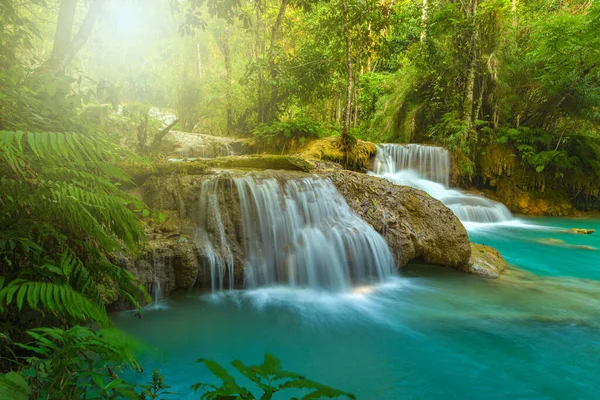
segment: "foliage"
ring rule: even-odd
[[[23,369],[18,374],[13,372],[4,376],[4,382],[0,381],[0,390],[10,390],[9,383],[17,383],[32,398],[46,398],[77,399],[86,398],[107,399],[128,398],[135,399],[139,398],[132,385],[117,377],[116,373],[127,367],[140,369],[132,355],[131,341],[116,329],[106,329],[95,332],[88,328],[75,326],[65,330],[57,328],[37,328],[27,332],[34,342],[28,344],[16,343],[16,346],[34,355],[25,357]]]
[[[324,128],[318,123],[312,120],[304,118],[297,118],[286,121],[279,121],[269,124],[259,124],[252,132],[257,146],[261,149],[267,149],[285,152],[289,151],[303,144],[307,141],[332,134],[332,130],[328,130]]]
[[[160,396],[176,394],[167,390],[171,387],[165,384],[163,376],[159,372],[158,370],[153,370],[152,381],[145,385],[142,385],[142,389],[140,395],[140,400],[159,400]]]
[[[600,157],[600,63],[597,58],[600,41],[598,34],[600,7],[596,2],[576,2],[558,5],[544,1],[516,5],[512,10],[505,2],[493,0],[461,3],[441,1],[428,3],[427,15],[412,1],[400,2],[395,18],[402,22],[403,31],[393,30],[389,37],[388,52],[401,55],[395,61],[399,67],[391,80],[390,89],[376,93],[376,105],[369,122],[365,121],[365,138],[382,141],[421,142],[434,141],[449,147],[460,161],[463,176],[477,175],[477,156],[490,144],[514,147],[524,168],[539,173],[551,173],[559,185],[568,186],[568,176],[584,174],[597,180]]]
[[[5,131],[0,133],[0,168],[2,175],[0,186],[2,209],[0,216],[0,254],[5,286],[0,291],[0,307],[6,312],[4,307],[15,304],[20,311],[26,303],[31,309],[43,310],[57,316],[108,323],[103,310],[103,300],[120,293],[134,301],[139,292],[135,279],[130,273],[112,264],[105,254],[122,249],[134,250],[144,237],[136,215],[124,205],[133,202],[133,198],[119,189],[118,182],[126,182],[130,179],[113,164],[127,153],[102,138],[77,134],[17,132]]]
[[[326,398],[346,398],[355,399],[353,395],[332,388],[307,379],[302,375],[282,370],[280,360],[266,352],[263,363],[259,365],[247,366],[238,360],[232,362],[232,366],[243,375],[254,383],[263,394],[259,397],[255,397],[251,390],[238,384],[235,379],[220,365],[214,361],[203,359],[199,359],[214,375],[222,381],[221,386],[205,383],[198,383],[191,386],[194,391],[204,390],[201,399],[219,399],[223,398],[236,399],[255,399],[270,400],[275,393],[289,389],[293,389],[309,393],[303,395],[302,400]]]

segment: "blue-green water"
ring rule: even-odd
[[[524,225],[511,225],[504,227],[488,229],[476,229],[469,232],[472,242],[487,244],[498,249],[508,262],[539,275],[548,276],[569,276],[600,280],[600,224],[600,220],[569,218],[520,218]],[[596,233],[589,235],[573,234],[561,232],[572,228],[595,229]],[[599,251],[581,249],[574,246],[589,246]],[[537,225],[541,229],[532,229]],[[557,240],[565,242],[560,244]]]
[[[359,399],[600,399],[600,252],[564,246],[571,245],[600,246],[600,220],[536,219],[527,223],[565,228],[578,227],[598,229],[595,235],[571,235],[548,229],[525,229],[510,227],[470,231],[471,240],[498,247],[508,261],[535,274],[510,273],[498,280],[486,280],[442,268],[413,266],[386,285],[352,294],[340,295],[276,288],[232,293],[220,296],[190,296],[169,300],[167,309],[148,312],[140,321],[130,313],[115,315],[115,323],[148,343],[151,351],[140,358],[147,372],[140,380],[147,380],[153,368],[159,368],[168,383],[185,398],[200,398],[188,389],[196,381],[213,381],[207,369],[194,361],[201,357],[214,359],[225,364],[237,358],[249,364],[260,362],[267,351],[277,355],[286,369],[304,374],[313,379],[356,394]],[[546,244],[548,238],[565,240],[557,247]]]

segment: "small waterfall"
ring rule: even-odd
[[[428,180],[439,183],[447,187],[449,186],[450,166],[450,154],[446,149],[439,147],[418,145],[418,144],[397,145],[393,144],[383,144],[379,146],[380,151],[376,160],[374,167],[374,171],[377,175],[397,172],[410,169],[413,170],[421,177]]]
[[[174,142],[176,148],[172,157],[167,158],[172,162],[191,161],[199,159],[213,159],[217,157],[230,156],[236,155],[240,153],[245,153],[244,149],[243,142],[237,139],[213,136],[204,134],[199,134],[175,131],[171,131],[169,136]]]
[[[232,253],[226,235],[219,203],[218,190],[219,180],[215,179],[202,182],[201,186],[199,208],[199,222],[195,237],[198,248],[202,250],[211,272],[211,286],[213,291],[224,289],[225,281],[227,277],[228,288],[232,290],[234,283],[234,262]]]
[[[398,184],[414,187],[424,191],[441,201],[453,211],[462,222],[495,223],[510,221],[513,217],[509,210],[501,203],[479,196],[467,194],[458,190],[449,189],[450,167],[450,155],[448,151],[440,147],[426,146],[415,144],[402,145],[396,144],[383,144],[378,146],[376,158],[374,164],[373,173]]]
[[[159,309],[159,303],[161,299],[162,295],[160,280],[159,280],[157,275],[158,263],[159,263],[156,251],[156,249],[153,249],[152,253],[153,279],[151,287],[150,293],[153,299],[153,303],[151,307],[155,309]]]
[[[373,228],[353,213],[330,181],[309,178],[287,182],[283,190],[274,179],[259,181],[247,177],[235,179],[241,203],[246,254],[245,278],[247,287],[256,287],[286,282],[289,286],[320,288],[342,291],[350,289],[353,282],[367,283],[380,281],[391,274],[393,267],[392,257],[384,240]]]
[[[200,202],[200,224],[197,235],[199,246],[203,246],[204,257],[210,266],[213,290],[223,289],[223,283],[227,281],[232,289],[234,261],[230,247],[235,239],[244,256],[244,280],[246,288],[255,288],[282,284],[287,286],[338,291],[350,291],[353,284],[368,284],[383,281],[393,273],[394,265],[392,256],[383,237],[351,210],[330,180],[306,178],[281,183],[277,180],[245,176],[226,180],[213,179],[202,183]],[[239,199],[236,205],[229,204],[228,210],[219,206],[218,192],[225,193],[227,184],[232,184]],[[222,212],[234,213],[226,217],[229,224],[237,217],[241,235],[227,239],[224,224],[226,218]]]

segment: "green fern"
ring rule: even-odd
[[[75,326],[65,330],[57,328],[41,328],[29,330],[27,334],[33,339],[31,343],[17,343],[18,347],[35,355],[24,358],[28,367],[19,374],[14,373],[7,379],[0,378],[0,393],[18,388],[32,398],[59,398],[69,400],[88,398],[105,399],[124,398],[139,399],[139,395],[135,393],[135,385],[129,384],[117,376],[125,367],[132,367],[137,370],[141,369],[132,355],[136,346],[135,341],[116,329],[104,329],[97,332],[81,326]]]
[[[23,279],[15,279],[0,291],[0,311],[4,311],[6,307],[15,304],[20,312],[26,302],[33,309],[39,310],[44,309],[65,316],[70,316],[79,321],[92,320],[107,325],[108,323],[108,318],[105,311],[100,305],[96,304],[80,293],[76,291],[68,284],[56,284],[49,282],[28,281]]]
[[[13,307],[17,310],[27,307],[78,321],[94,320],[103,324],[108,322],[104,308],[105,290],[120,293],[135,305],[147,294],[132,275],[110,262],[107,255],[112,252],[123,251],[135,252],[145,237],[139,221],[132,209],[127,207],[137,199],[119,189],[119,183],[132,181],[113,163],[127,159],[139,161],[136,157],[104,139],[96,136],[73,133],[2,131],[0,135],[0,227],[0,257],[6,277],[5,285],[0,290],[0,306],[5,313]]]

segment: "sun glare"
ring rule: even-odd
[[[142,9],[141,2],[132,0],[128,1],[120,1],[111,3],[110,14],[119,32],[124,33],[132,33],[140,29],[142,20]]]

